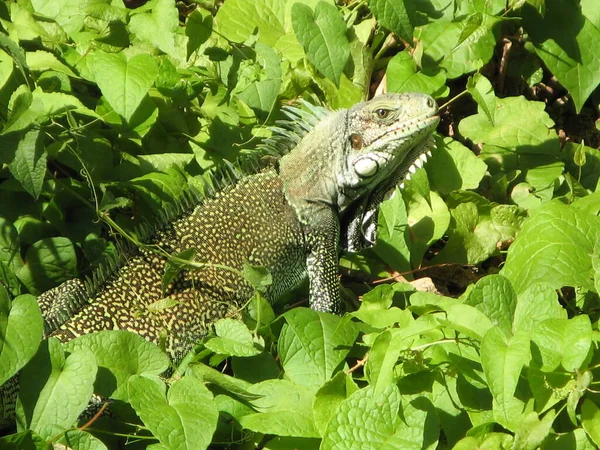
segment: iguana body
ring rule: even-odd
[[[115,277],[109,280],[98,294],[73,317],[50,334],[65,342],[77,336],[107,329],[122,329],[136,332],[151,341],[159,342],[162,335],[166,340],[166,349],[173,359],[177,360],[206,334],[207,326],[216,320],[240,309],[253,293],[252,287],[239,275],[223,266],[241,270],[245,262],[257,266],[268,267],[274,280],[267,292],[267,298],[274,299],[297,284],[305,277],[306,246],[300,223],[283,195],[281,179],[273,169],[269,169],[243,179],[166,226],[156,234],[153,243],[171,255],[192,248],[196,250],[195,260],[209,263],[203,269],[183,271],[163,293],[162,282],[167,258],[152,250],[142,249],[128,260]],[[171,304],[160,308],[152,307],[165,298],[172,300]]]
[[[338,255],[340,247],[340,230],[347,247],[358,248],[364,240],[363,230],[372,220],[385,192],[399,183],[413,163],[431,146],[431,134],[437,123],[435,102],[428,96],[420,94],[391,94],[316,118],[294,109],[291,113],[299,122],[284,126],[274,140],[292,149],[276,165],[244,178],[198,204],[156,233],[150,242],[170,255],[195,248],[194,261],[205,264],[202,269],[182,271],[163,293],[162,283],[167,257],[144,247],[125,261],[121,268],[91,296],[80,281],[70,281],[39,297],[49,333],[64,342],[80,335],[108,329],[121,329],[135,332],[156,343],[163,341],[170,356],[177,361],[205,334],[209,325],[217,319],[240,309],[253,294],[253,289],[239,273],[246,262],[269,269],[273,280],[267,291],[267,299],[273,300],[309,276],[309,306],[319,311],[340,312],[340,289],[338,277]],[[151,307],[166,297],[170,304],[163,309]]]

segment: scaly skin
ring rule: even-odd
[[[299,223],[282,193],[282,182],[272,168],[242,180],[168,225],[158,233],[153,241],[169,254],[174,254],[190,248],[196,249],[195,261],[209,263],[204,269],[183,271],[163,294],[162,283],[166,257],[149,250],[143,250],[129,259],[114,278],[109,281],[93,300],[51,335],[64,342],[81,335],[109,329],[121,329],[135,332],[152,342],[159,342],[161,336],[166,336],[166,349],[174,361],[179,360],[205,333],[212,322],[227,315],[234,315],[254,293],[251,285],[233,271],[214,266],[220,265],[242,270],[244,262],[269,268],[274,281],[267,291],[267,299],[274,299],[300,282],[305,276],[305,246]],[[177,303],[157,311],[151,311],[151,305],[165,297]]]

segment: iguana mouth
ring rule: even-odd
[[[415,174],[417,170],[423,168],[424,165],[432,155],[432,150],[435,146],[435,142],[432,136],[430,134],[427,138],[411,149],[403,161],[399,169],[402,177],[402,181],[399,185],[400,189],[404,188],[404,180],[410,180],[412,174]]]

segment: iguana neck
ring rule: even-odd
[[[347,109],[332,113],[318,124],[298,145],[294,150],[282,158],[279,165],[279,171],[283,184],[284,193],[289,204],[294,208],[299,219],[303,224],[320,223],[318,217],[321,213],[328,214],[333,210],[337,212],[340,193],[338,189],[336,168],[342,163],[344,156],[342,152],[345,133]]]

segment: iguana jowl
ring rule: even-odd
[[[283,127],[275,141],[286,140],[291,150],[274,166],[245,177],[189,210],[156,233],[151,241],[167,253],[175,254],[191,248],[195,250],[194,260],[207,264],[203,269],[182,271],[164,292],[162,283],[167,257],[144,248],[127,259],[123,266],[92,296],[79,281],[70,281],[39,297],[47,323],[58,325],[48,328],[49,334],[65,341],[80,335],[108,329],[121,329],[136,332],[154,343],[164,339],[167,352],[176,361],[205,334],[210,323],[240,308],[253,295],[253,289],[241,276],[221,266],[242,270],[244,263],[266,267],[271,273],[273,281],[266,294],[271,301],[309,276],[309,306],[319,311],[340,312],[340,289],[338,277],[338,257],[341,233],[348,247],[355,248],[365,241],[363,230],[386,193],[402,180],[410,167],[432,144],[431,134],[438,122],[436,103],[431,97],[420,94],[386,94],[348,109],[329,113],[317,118],[296,111],[296,118],[302,122]],[[63,323],[56,319],[60,310],[75,305],[81,309]],[[149,307],[166,297],[171,301],[170,306],[159,311],[150,311]]]

